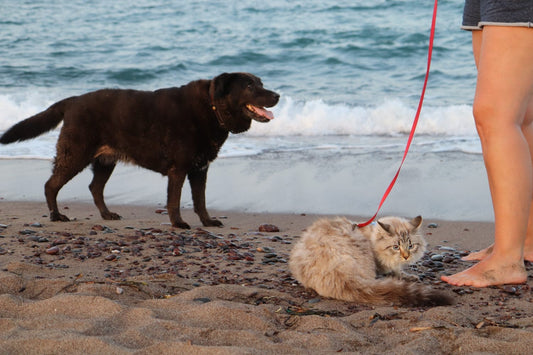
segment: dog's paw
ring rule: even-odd
[[[172,223],[172,226],[176,228],[185,229],[190,229],[189,223],[188,225],[186,222],[180,221],[182,222],[178,222]]]
[[[58,212],[51,211],[50,214],[50,220],[53,221],[69,222],[70,220],[68,217]]]
[[[104,220],[118,220],[122,219],[122,217],[116,213],[110,212],[106,212],[108,213],[102,213],[101,215]]]
[[[203,225],[207,227],[212,227],[210,226],[219,227],[223,227],[223,223],[221,221],[214,219],[210,219],[208,220],[202,221]]]

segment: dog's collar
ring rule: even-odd
[[[209,91],[210,104],[211,108],[214,112],[217,119],[221,127],[225,128],[225,125],[219,110],[218,109],[215,103],[214,95],[215,89],[215,79],[212,79],[210,84]]]

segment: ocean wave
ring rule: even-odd
[[[353,106],[346,104],[330,104],[321,100],[297,101],[290,97],[282,97],[280,102],[273,110],[276,118],[267,124],[253,124],[251,129],[245,134],[252,136],[312,136],[335,135],[400,135],[410,133],[417,108],[409,106],[397,98],[386,100],[374,106]],[[467,105],[452,105],[443,107],[427,107],[422,110],[417,129],[417,134],[451,136],[472,136],[476,135],[474,122],[471,111],[471,107]]]
[[[249,131],[245,134],[249,136],[314,136],[337,135],[400,135],[409,133],[415,116],[416,108],[405,103],[398,99],[386,99],[372,106],[362,106],[338,103],[329,103],[322,100],[296,100],[291,97],[282,95],[282,99],[272,110],[276,118],[267,124],[254,123]],[[475,136],[476,132],[470,105],[451,105],[442,107],[423,107],[417,130],[417,134],[449,136]],[[16,97],[8,95],[0,95],[0,131],[4,131],[17,122],[41,111],[62,98],[48,93],[34,92],[25,97]]]

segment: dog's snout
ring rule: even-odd
[[[280,95],[278,93],[274,92],[272,92],[272,96],[273,100],[277,103],[279,101]]]

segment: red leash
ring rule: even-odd
[[[357,227],[361,228],[371,223],[376,217],[383,204],[391,191],[399,175],[401,169],[405,160],[414,136],[415,131],[417,126],[423,102],[428,80],[430,69],[436,23],[437,7],[438,0],[435,0],[432,21],[429,43],[428,54],[427,68],[423,87],[418,107],[411,130],[406,146],[402,160],[398,169],[395,175],[384,194],[380,202],[376,212],[369,220],[363,223],[356,224]]]

